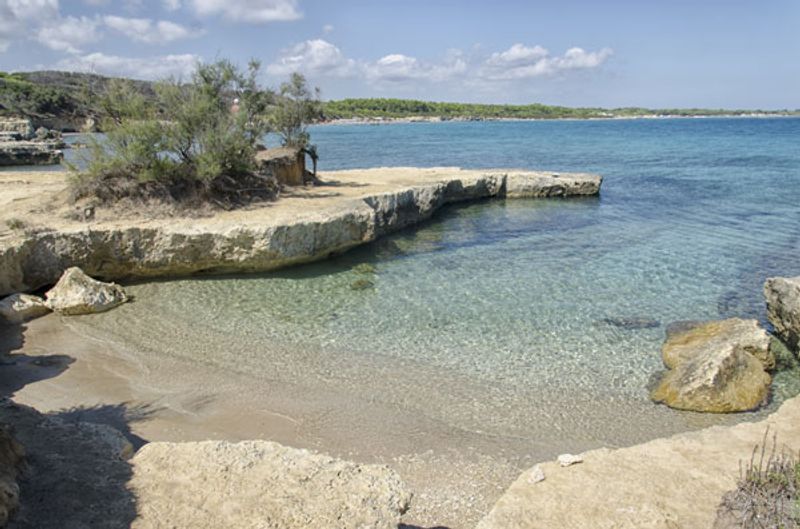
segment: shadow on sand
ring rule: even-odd
[[[137,449],[147,442],[131,432],[130,423],[148,418],[155,410],[148,405],[130,406],[126,403],[77,408],[44,414],[32,408],[14,403],[10,398],[26,385],[58,376],[67,370],[74,359],[65,355],[29,355],[21,352],[25,339],[25,325],[0,326],[0,423],[10,424],[17,439],[26,449],[26,464],[20,480],[20,508],[7,527],[11,529],[90,528],[127,528],[136,516],[136,502],[127,485],[132,476],[132,468],[93,427],[86,427],[85,423],[106,424],[121,432]]]

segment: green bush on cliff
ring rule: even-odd
[[[279,133],[308,142],[305,129],[308,113],[293,114],[286,109],[301,107],[313,99],[302,77],[292,79],[292,92],[283,97],[258,85],[259,64],[253,60],[244,72],[225,59],[211,64],[199,65],[188,84],[169,79],[154,85],[154,97],[149,98],[128,81],[118,80],[109,83],[97,104],[105,139],[94,141],[88,150],[83,172],[73,166],[73,194],[75,198],[94,197],[110,203],[123,198],[156,198],[172,202],[209,202],[225,207],[273,196],[275,189],[272,180],[256,171],[255,155],[263,138],[275,126]]]

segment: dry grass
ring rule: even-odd
[[[798,494],[800,487],[800,461],[796,455],[783,449],[778,450],[777,436],[773,435],[771,448],[767,451],[769,429],[767,430],[761,445],[755,445],[748,467],[741,466],[740,477],[736,489],[725,494],[718,509],[715,529],[731,529],[735,527],[746,529],[800,529],[800,498]]]

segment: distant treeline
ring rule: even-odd
[[[567,118],[578,119],[645,116],[661,115],[666,116],[730,116],[759,114],[768,115],[800,115],[800,111],[731,110],[717,109],[652,109],[633,107],[608,109],[600,108],[577,108],[539,104],[517,105],[455,103],[383,98],[371,98],[367,99],[347,99],[323,103],[323,111],[326,119],[390,118],[439,117],[446,119],[562,119]]]
[[[400,99],[373,98],[330,101],[323,103],[324,120],[341,119],[438,118],[447,119],[578,119],[651,116],[656,115],[675,116],[784,115],[800,115],[800,110],[777,110],[671,109],[650,109],[634,107],[609,109],[597,108],[577,108],[539,104],[517,105],[451,103]],[[0,72],[0,114],[30,117],[36,123],[62,128],[71,127],[79,128],[85,120],[98,115],[97,96],[105,91],[112,78],[93,74],[52,71],[11,73]],[[146,81],[131,81],[136,90],[150,100],[154,100],[154,84]]]

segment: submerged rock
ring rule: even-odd
[[[374,282],[368,279],[361,278],[354,281],[350,284],[350,288],[355,291],[366,290],[374,288]]]
[[[56,285],[45,294],[47,298],[47,306],[51,309],[65,315],[78,315],[102,312],[115,307],[127,301],[128,297],[122,287],[114,283],[106,283],[98,281],[88,276],[79,267],[73,267],[66,270]]]
[[[10,323],[21,323],[41,316],[47,314],[50,310],[45,303],[45,299],[36,296],[25,294],[14,294],[0,300],[0,319]]]
[[[774,326],[776,334],[793,350],[797,352],[799,348],[800,334],[800,276],[791,278],[777,277],[767,279],[764,286],[764,293],[766,300],[769,321]]]
[[[705,412],[723,413],[753,410],[763,404],[768,396],[771,377],[765,370],[775,368],[775,359],[770,349],[770,336],[753,320],[731,319],[717,322],[709,322],[679,333],[673,333],[666,341],[662,348],[662,357],[665,365],[669,368],[651,394],[653,400],[677,409]]]
[[[362,274],[366,275],[371,274],[376,274],[377,270],[375,266],[369,263],[362,263],[353,267],[351,270],[357,274]]]
[[[134,473],[130,486],[137,499],[138,516],[131,527],[135,529],[166,527],[190,527],[195,529],[228,527],[275,528],[287,529],[312,527],[331,528],[397,529],[401,514],[408,509],[411,497],[397,474],[386,466],[361,465],[266,441],[247,441],[236,443],[221,441],[206,441],[190,443],[150,443],[141,448],[132,460]]]
[[[659,327],[662,324],[658,320],[646,317],[608,317],[600,320],[601,323],[628,330],[633,330],[655,328]]]

